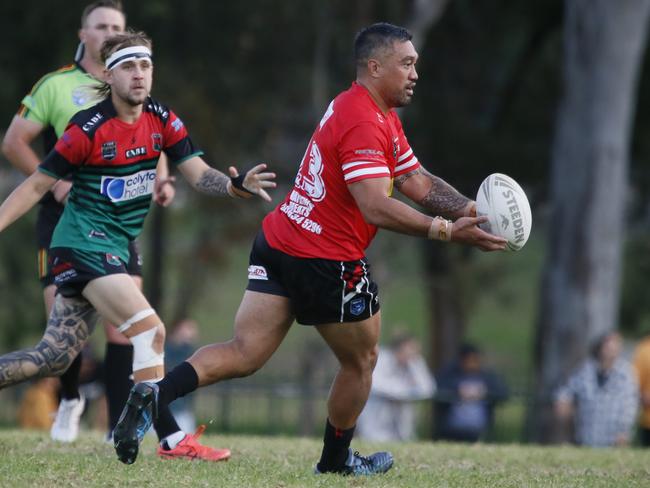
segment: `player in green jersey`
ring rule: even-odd
[[[33,174],[40,161],[32,147],[33,141],[42,134],[46,153],[50,151],[56,141],[63,133],[69,121],[75,113],[96,103],[95,88],[100,85],[104,68],[100,54],[101,45],[107,38],[124,31],[126,19],[120,1],[100,0],[89,4],[82,13],[79,35],[83,54],[75,63],[43,76],[22,101],[20,109],[12,121],[3,140],[2,150],[11,163],[26,175]],[[130,379],[133,350],[129,340],[105,322],[104,327],[107,338],[105,358],[106,370],[112,373],[105,377],[109,416],[109,434],[114,427],[128,395],[132,383]],[[48,262],[52,233],[63,212],[63,205],[67,198],[71,182],[62,178],[40,202],[37,221],[38,269],[43,291],[46,312],[48,316],[54,301],[55,287],[51,270]],[[53,440],[69,442],[77,439],[79,420],[85,402],[79,391],[79,374],[82,356],[78,356],[67,372],[61,376],[61,402],[51,432]],[[164,160],[158,167],[159,190],[154,197],[158,204],[168,205],[173,198],[174,187],[169,182],[167,166]],[[127,269],[141,288],[142,284],[141,260],[134,241],[131,245],[132,258]]]

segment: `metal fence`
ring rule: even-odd
[[[224,382],[198,390],[190,396],[197,423],[207,423],[213,432],[241,434],[321,436],[327,414],[325,406],[330,383],[314,385],[298,381],[264,379],[252,377]],[[495,442],[521,442],[526,404],[526,396],[521,392],[514,394],[511,399],[496,409],[494,427],[487,440]],[[0,424],[6,428],[17,427],[17,412],[26,384],[0,391]],[[433,410],[431,400],[416,402],[417,416],[417,437],[422,440],[431,439]],[[86,428],[93,423],[91,419],[99,405],[91,406],[83,420]]]

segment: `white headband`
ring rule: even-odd
[[[106,69],[110,70],[125,62],[135,60],[133,59],[147,58],[151,59],[151,50],[145,46],[133,46],[121,49],[115,52],[106,60],[105,65]]]

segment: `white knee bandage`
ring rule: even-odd
[[[164,352],[157,352],[154,347],[154,343],[156,339],[156,333],[159,331],[157,327],[148,330],[132,337],[131,340],[134,348],[133,365],[133,370],[134,372],[145,369],[164,365]]]
[[[119,327],[119,331],[125,334],[130,340],[134,348],[133,363],[134,382],[145,381],[159,381],[164,375],[164,351],[163,326],[162,322],[153,309],[146,309],[136,314]]]

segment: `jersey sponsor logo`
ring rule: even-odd
[[[101,113],[97,112],[92,116],[90,120],[83,124],[81,128],[84,132],[88,132],[104,118],[104,117]]]
[[[267,270],[262,266],[254,265],[250,265],[248,268],[248,280],[268,280]]]
[[[169,112],[164,107],[157,103],[151,103],[148,105],[149,109],[158,114],[161,118],[165,119],[169,116]]]
[[[150,136],[152,137],[154,151],[161,151],[162,149],[162,135],[159,133],[154,133]]]
[[[369,156],[374,156],[383,159],[384,157],[384,152],[380,150],[374,149],[359,149],[354,151],[354,153],[358,155]]]
[[[314,208],[314,204],[307,198],[301,195],[294,189],[289,196],[289,202],[283,203],[280,207],[280,211],[287,215],[289,219],[299,225],[303,229],[318,235],[322,234],[322,226],[317,222],[309,218],[310,213]]]
[[[322,157],[318,145],[313,141],[301,164],[295,183],[296,188],[303,190],[309,197],[312,201],[317,202],[322,201],[326,195],[326,188],[322,177],[323,165]],[[308,156],[308,161],[305,165],[305,163]],[[302,174],[306,171],[307,174]]]
[[[174,128],[175,132],[179,132],[183,127],[184,125],[180,118],[176,118],[172,123],[172,127]]]
[[[95,230],[91,230],[88,235],[89,238],[93,239],[97,239],[106,240],[107,238],[106,234],[104,232]]]
[[[147,154],[147,150],[146,146],[139,146],[141,147],[133,148],[129,149],[125,151],[125,155],[127,159],[128,159],[140,156],[145,155]]]
[[[130,200],[152,194],[156,176],[156,172],[154,168],[153,170],[144,170],[128,176],[120,177],[116,177],[102,176],[101,183],[101,194],[107,197],[114,203]]]
[[[358,297],[350,301],[350,313],[355,316],[359,316],[360,315],[364,312],[366,307],[365,300],[363,297]]]
[[[117,146],[115,141],[109,141],[102,144],[101,150],[102,154],[102,158],[109,161],[115,158],[117,154]]]
[[[56,257],[53,262],[52,271],[53,276],[54,274],[54,283],[58,285],[66,282],[66,281],[76,277],[78,274],[74,268],[72,263],[68,261],[63,261]]]

